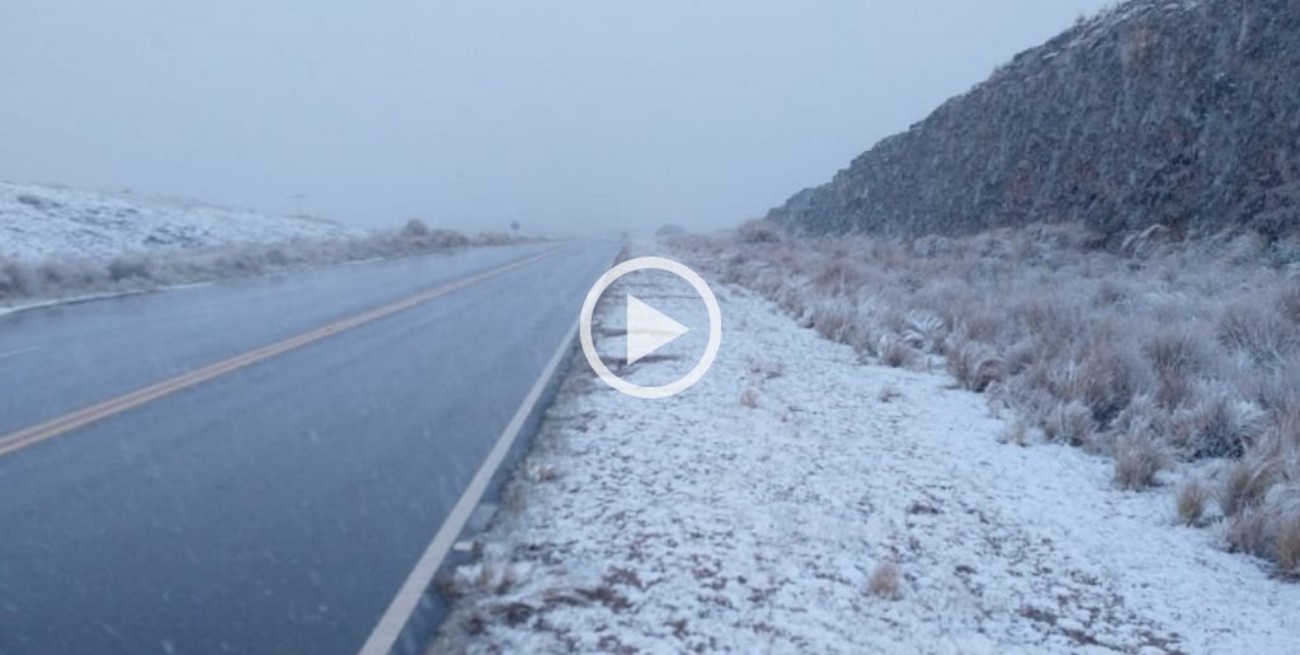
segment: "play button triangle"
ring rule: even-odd
[[[690,329],[632,295],[627,293],[627,329],[626,360],[629,365],[634,363],[687,333]]]

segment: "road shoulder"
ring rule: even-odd
[[[709,375],[689,392],[660,403],[628,398],[602,385],[586,366],[575,366],[515,479],[494,525],[478,539],[478,561],[458,569],[444,586],[456,599],[434,652],[635,652],[639,651],[1004,653],[1011,652],[1285,652],[1300,636],[1287,615],[1300,601],[1300,589],[1274,582],[1252,561],[1208,547],[1208,534],[1176,526],[1165,495],[1120,493],[1112,487],[1110,463],[1066,446],[1004,444],[1007,426],[978,395],[954,389],[947,376],[861,364],[851,349],[822,339],[782,315],[775,306],[736,288],[715,288],[726,317],[726,345]],[[619,307],[604,307],[597,320],[616,323]]]

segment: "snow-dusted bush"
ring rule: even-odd
[[[1040,426],[1047,440],[1077,446],[1084,445],[1096,430],[1096,425],[1092,418],[1091,411],[1082,403],[1076,400],[1059,404],[1045,415],[1037,417]]]
[[[1185,481],[1178,489],[1176,499],[1176,508],[1179,519],[1184,524],[1190,526],[1198,524],[1204,516],[1207,502],[1210,496],[1208,489],[1197,478],[1193,477]]]
[[[828,303],[820,305],[812,309],[809,318],[811,325],[823,337],[838,341],[847,341],[848,333],[851,324],[845,308]]]
[[[1230,549],[1273,560],[1284,573],[1293,574],[1300,568],[1300,489],[1291,484],[1273,487],[1264,502],[1247,506],[1230,518],[1224,537]]]
[[[107,265],[107,270],[110,280],[117,282],[131,279],[148,280],[156,273],[149,258],[138,254],[129,254],[116,257],[109,261]]]
[[[901,597],[902,585],[902,575],[898,565],[892,562],[886,561],[877,565],[870,577],[868,585],[870,593],[875,597],[885,600],[896,600]]]
[[[427,225],[421,220],[417,218],[413,218],[406,223],[401,230],[400,235],[405,238],[418,238],[428,236],[430,231]]]
[[[1275,365],[1288,359],[1300,344],[1300,337],[1293,322],[1286,320],[1277,310],[1277,306],[1264,306],[1257,302],[1242,302],[1230,306],[1221,317],[1218,324],[1218,336],[1222,343],[1232,351],[1242,352],[1252,358],[1256,363],[1267,366]]]
[[[947,358],[948,370],[965,389],[983,393],[991,384],[1004,380],[1006,373],[1006,365],[994,349],[982,343],[967,341],[956,347],[949,350]]]
[[[905,340],[892,333],[886,333],[879,336],[876,343],[875,353],[885,365],[897,368],[906,367],[913,362],[916,352]]]
[[[35,294],[36,288],[34,273],[30,265],[16,261],[0,259],[0,298],[13,297],[27,297]]]
[[[741,226],[738,233],[742,242],[747,243],[773,243],[781,241],[781,230],[775,223],[762,219],[749,220]]]
[[[1239,399],[1238,395],[1226,390],[1220,390],[1206,397],[1197,407],[1182,414],[1185,421],[1185,429],[1181,435],[1187,440],[1185,444],[1196,458],[1215,457],[1240,457],[1251,443],[1257,439],[1262,429],[1263,414],[1250,403]]]
[[[936,313],[924,311],[913,310],[906,313],[904,320],[906,326],[902,333],[902,337],[915,348],[925,351],[941,354],[945,352],[947,348],[946,338],[949,330],[943,319]]]
[[[516,238],[503,232],[484,232],[471,239],[466,240],[469,245],[482,246],[507,245],[518,242]]]
[[[1264,457],[1251,457],[1232,463],[1228,468],[1218,496],[1219,503],[1225,516],[1233,517],[1261,504],[1278,476],[1279,468],[1277,460]]]
[[[1164,456],[1158,443],[1147,433],[1127,434],[1118,439],[1115,448],[1114,478],[1120,488],[1128,490],[1141,490],[1154,484],[1156,475],[1164,465]]]

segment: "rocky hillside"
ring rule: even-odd
[[[1248,227],[1272,236],[1296,231],[1300,209],[1300,3],[1296,0],[1134,0],[1079,24],[1040,47],[1021,53],[968,93],[952,99],[907,132],[887,138],[839,172],[830,183],[798,193],[768,216],[790,227],[813,233],[864,231],[913,233],[960,232],[1040,221],[1082,221],[1110,238],[1157,223],[1188,235]]]

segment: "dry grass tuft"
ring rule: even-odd
[[[820,336],[832,341],[843,342],[847,340],[848,330],[851,324],[848,317],[842,308],[822,305],[813,309],[808,319],[812,328],[816,330]]]
[[[1176,495],[1176,507],[1179,519],[1183,524],[1188,526],[1197,525],[1204,516],[1209,495],[1209,490],[1196,478],[1191,478],[1182,484],[1179,488]]]
[[[1262,503],[1269,489],[1273,484],[1277,469],[1275,461],[1270,459],[1251,460],[1247,459],[1232,463],[1229,467],[1218,495],[1219,504],[1225,516],[1234,517]]]
[[[872,595],[885,600],[898,600],[901,596],[902,575],[900,569],[895,563],[887,561],[876,566],[869,580],[869,590]]]
[[[947,332],[944,320],[938,315],[932,312],[917,310],[910,310],[904,317],[905,327],[901,335],[904,340],[914,347],[923,351],[942,353],[946,350],[946,340]]]
[[[1197,458],[1241,457],[1249,444],[1256,439],[1261,429],[1262,414],[1250,403],[1235,399],[1226,393],[1218,393],[1200,403],[1190,414],[1185,416],[1188,435],[1193,456]]]
[[[541,458],[530,458],[525,463],[522,469],[523,477],[527,480],[534,483],[551,482],[557,480],[560,476],[558,471],[552,464],[548,463]]]
[[[885,365],[895,368],[903,368],[911,366],[916,357],[916,351],[900,337],[892,334],[884,334],[878,339],[876,351],[880,359]]]
[[[1010,424],[1007,430],[1000,439],[1000,443],[1005,443],[1012,444],[1023,447],[1027,445],[1028,439],[1028,427],[1023,420],[1016,420]]]
[[[901,390],[894,386],[890,385],[882,388],[878,395],[878,400],[882,403],[888,403],[902,396]]]
[[[1077,446],[1084,445],[1096,429],[1089,408],[1077,401],[1073,401],[1060,405],[1041,420],[1040,425],[1045,435],[1050,441]]]
[[[1079,374],[1078,383],[1083,402],[1088,405],[1094,419],[1101,426],[1105,426],[1122,412],[1137,394],[1140,388],[1138,368],[1141,364],[1140,358],[1125,350],[1121,345],[1114,343],[1115,336],[1107,325],[1087,348],[1083,363]]]
[[[738,231],[741,242],[751,244],[774,243],[781,241],[782,230],[776,223],[763,219],[753,219],[742,224]]]
[[[1156,475],[1164,465],[1165,457],[1156,441],[1147,433],[1128,434],[1116,441],[1115,452],[1114,478],[1119,487],[1126,490],[1141,490],[1154,485]]]
[[[1197,374],[1204,365],[1206,358],[1202,348],[1203,341],[1191,332],[1168,330],[1155,335],[1144,343],[1143,351],[1157,374],[1161,376],[1184,377]]]
[[[481,595],[497,596],[507,593],[516,587],[521,579],[521,568],[526,568],[525,564],[512,562],[507,552],[500,547],[492,546],[485,548],[476,548],[477,561],[470,565],[459,567],[445,577],[440,577],[439,583],[440,591],[451,598]]]
[[[1246,553],[1265,558],[1271,555],[1269,532],[1269,522],[1267,514],[1261,507],[1251,507],[1237,513],[1230,519],[1225,536],[1229,551]]]
[[[948,351],[947,360],[948,370],[964,388],[979,393],[986,391],[990,385],[1006,379],[1006,364],[993,348],[980,343],[967,341]]]
[[[1292,515],[1282,518],[1274,543],[1274,559],[1282,571],[1292,574],[1300,570],[1300,516]]]
[[[1243,302],[1230,307],[1222,316],[1218,325],[1218,337],[1222,344],[1231,350],[1245,353],[1258,364],[1268,366],[1284,361],[1293,353],[1300,341],[1295,326],[1279,313],[1275,307],[1267,307],[1254,303]]]
[[[1273,561],[1281,572],[1288,575],[1293,575],[1300,571],[1300,490],[1293,486],[1277,487],[1261,500],[1244,505],[1231,517],[1225,533],[1225,539],[1230,551],[1247,553]]]

